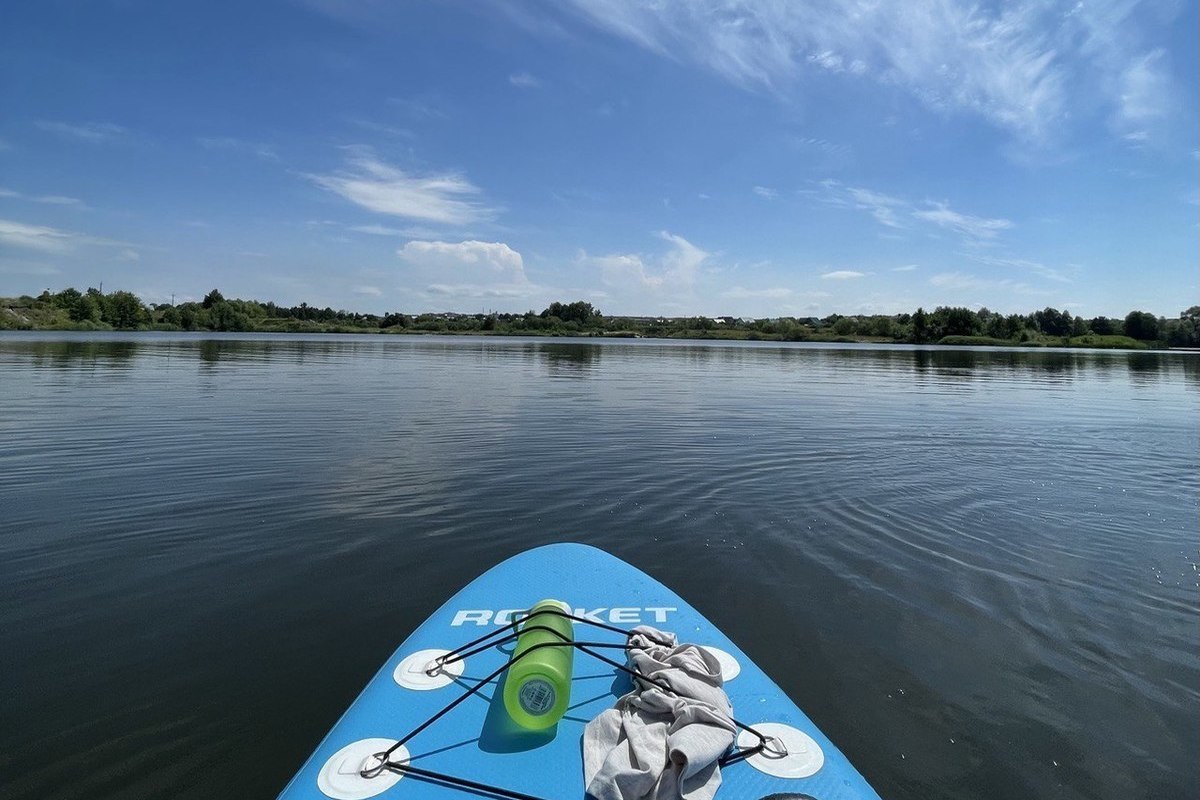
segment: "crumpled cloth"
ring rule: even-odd
[[[634,679],[635,690],[619,698],[614,708],[606,710],[586,725],[583,738],[584,777],[587,795],[596,800],[711,800],[721,783],[718,759],[733,743],[735,731],[731,705],[723,686],[719,663],[712,654],[693,644],[678,644],[675,634],[640,625],[632,631],[627,652],[628,666],[673,688],[671,693],[645,681]]]

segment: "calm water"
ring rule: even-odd
[[[665,581],[727,631],[816,720],[886,798],[1181,798],[1200,797],[1200,638],[1197,557],[1200,492],[1200,358],[1194,355],[389,337],[235,338],[4,335],[0,342],[0,795],[9,798],[273,797],[391,651],[436,606],[486,567],[526,547],[569,538],[604,547]]]

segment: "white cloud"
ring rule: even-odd
[[[897,218],[896,209],[905,206],[904,202],[888,195],[861,188],[847,187],[846,192],[853,200],[857,209],[869,211],[876,220],[887,227],[901,228],[905,226]]]
[[[73,206],[81,208],[87,208],[80,199],[66,196],[56,195],[44,195],[31,198],[30,199],[38,203],[54,205]]]
[[[78,235],[47,226],[31,225],[11,220],[0,219],[0,243],[12,246],[52,253],[64,252],[70,249],[72,241]]]
[[[351,287],[351,291],[355,294],[365,296],[380,297],[384,294],[379,287],[367,285],[356,285]]]
[[[132,247],[129,243],[60,229],[42,225],[33,225],[12,220],[0,219],[0,244],[49,253],[63,253],[74,249],[76,245],[93,245],[128,249]]]
[[[515,87],[523,89],[535,89],[540,88],[544,85],[542,81],[527,71],[521,71],[508,75],[509,83]]]
[[[581,251],[575,263],[587,270],[586,278],[597,275],[612,297],[612,305],[630,313],[694,313],[694,307],[698,302],[694,291],[704,271],[711,261],[712,255],[681,236],[661,230],[655,236],[668,245],[667,251],[652,254],[618,253],[600,256],[591,256]]]
[[[279,157],[272,146],[264,143],[249,141],[232,137],[197,137],[196,142],[202,147],[209,150],[220,150],[252,155],[265,160],[278,161]]]
[[[515,283],[527,282],[522,255],[504,243],[469,240],[456,243],[440,241],[426,241],[414,240],[406,244],[396,252],[405,262],[447,271],[462,270],[466,268],[482,269],[486,273],[506,278]]]
[[[913,219],[956,231],[971,243],[993,239],[1002,231],[1012,228],[1014,223],[1006,219],[975,216],[954,211],[946,202],[928,202],[920,209],[907,200],[866,188],[846,186],[835,180],[827,179],[819,183],[820,190],[805,190],[805,193],[814,194],[819,201],[828,205],[868,212],[883,226],[898,229],[909,227],[906,223]]]
[[[912,217],[951,229],[967,237],[977,240],[992,239],[1001,231],[1011,228],[1013,223],[1006,219],[977,217],[953,211],[944,203],[932,203],[929,209],[912,211]]]
[[[892,269],[893,272],[907,272],[914,271],[918,268],[916,264],[911,264],[893,268]]]
[[[534,305],[548,302],[554,290],[531,282],[526,274],[523,255],[505,243],[468,240],[458,242],[413,240],[397,250],[397,254],[405,269],[399,274],[401,292],[413,297],[420,303],[435,303],[446,310],[477,311],[481,309],[480,301],[524,298],[524,302]]]
[[[61,195],[50,195],[30,196],[6,187],[0,187],[0,198],[18,199],[42,204],[64,206],[70,206],[80,210],[91,210],[80,199]]]
[[[72,124],[56,121],[43,121],[34,123],[39,129],[65,138],[78,140],[96,144],[113,141],[128,134],[129,130],[112,122],[89,122],[81,124]]]
[[[772,188],[761,186],[754,186],[753,191],[755,194],[766,199],[772,200],[778,197],[778,191]]]
[[[587,20],[658,54],[703,65],[736,84],[782,92],[802,80],[804,66],[830,72],[873,76],[882,84],[902,88],[934,110],[975,113],[1025,138],[1037,139],[1063,114],[1069,73],[1059,57],[1060,42],[1046,32],[1054,20],[1053,10],[1040,3],[1008,4],[993,10],[964,2],[930,0],[901,3],[866,3],[856,0],[805,3],[782,0],[695,0],[662,4],[653,0],[573,0],[574,8]]]
[[[1113,124],[1115,129],[1126,141],[1141,143],[1151,138],[1149,128],[1159,122],[1167,114],[1171,89],[1170,79],[1163,64],[1165,54],[1163,50],[1155,50],[1133,61],[1121,74],[1118,81],[1120,94]]]
[[[1072,279],[1066,272],[1033,260],[997,257],[978,253],[966,254],[975,261],[992,266],[1012,268],[1032,273],[1049,280],[1062,283],[1071,283]],[[1068,271],[1074,274],[1078,272],[1078,267],[1071,266]]]
[[[820,277],[826,280],[850,280],[865,277],[865,273],[851,270],[838,270],[824,273]]]
[[[306,176],[317,185],[371,211],[403,218],[453,225],[463,225],[490,217],[494,213],[474,200],[481,190],[457,173],[413,175],[380,160],[369,150],[356,148],[347,168],[339,172],[324,175],[312,174]]]

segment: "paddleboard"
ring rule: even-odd
[[[594,547],[565,542],[533,549],[500,563],[459,591],[409,636],[340,719],[280,795],[280,800],[362,800],[366,798],[442,800],[488,796],[411,773],[383,769],[368,777],[376,757],[507,662],[513,645],[488,649],[429,673],[432,660],[502,627],[546,597],[563,600],[577,616],[626,630],[642,623],[677,634],[681,641],[703,645],[717,657],[736,718],[783,745],[778,751],[764,751],[724,767],[717,798],[809,797],[818,800],[878,800],[878,795],[808,717],[728,637],[672,591],[634,567]],[[390,756],[415,768],[546,800],[584,797],[581,742],[585,725],[632,688],[631,678],[610,665],[576,651],[567,712],[555,726],[540,732],[517,727],[503,703],[503,672],[407,742]],[[624,642],[620,635],[576,621],[575,640]],[[759,740],[742,730],[734,747],[751,748]],[[603,651],[623,663],[621,650]]]

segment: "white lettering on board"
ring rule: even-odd
[[[600,607],[591,609],[577,608],[573,610],[574,616],[600,623],[606,622],[619,625],[635,625],[644,622],[649,615],[654,623],[667,623],[669,613],[678,611],[676,607]],[[456,611],[451,624],[452,628],[466,625],[485,626],[491,624],[502,626],[510,624],[515,617],[523,613],[526,609],[503,609],[498,611],[485,609],[466,609]]]
[[[642,621],[640,614],[641,609],[637,608],[617,608],[615,607],[610,610],[609,617],[609,621],[615,624],[637,624]]]
[[[455,627],[470,623],[480,626],[486,626],[493,616],[493,611],[489,610],[461,610],[456,613],[451,625]]]

